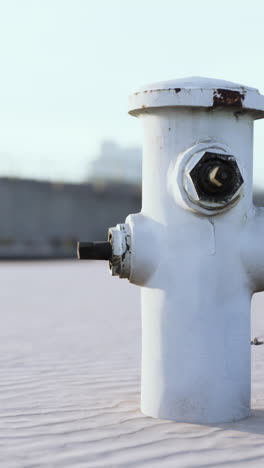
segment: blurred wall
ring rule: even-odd
[[[1,219],[0,240],[0,257],[5,258],[29,258],[76,257],[76,240],[106,240],[108,227],[124,222],[127,215],[141,210],[141,196],[140,189],[134,186],[121,184],[100,185],[84,184],[58,184],[29,180],[1,178],[0,183],[0,215]]]

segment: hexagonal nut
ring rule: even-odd
[[[202,154],[195,154],[189,161],[184,170],[184,178],[183,183],[184,189],[187,194],[189,199],[194,203],[209,210],[218,210],[237,201],[241,194],[244,181],[240,169],[234,156],[229,154],[207,151]]]
[[[131,233],[130,228],[128,224],[117,224],[117,226],[109,228],[108,233],[108,240],[111,244],[112,248],[112,256],[109,262],[111,273],[114,276],[118,276],[121,278],[129,278],[130,274],[131,260]]]

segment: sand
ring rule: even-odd
[[[0,325],[0,466],[7,468],[68,467],[171,467],[175,468],[214,467],[264,467],[264,346],[252,346],[252,415],[249,419],[236,423],[207,426],[176,423],[149,418],[142,415],[139,409],[140,387],[140,312],[139,289],[126,281],[110,277],[105,263],[66,262],[20,263],[0,263],[1,300]],[[264,337],[264,294],[258,294],[253,299],[252,336]]]

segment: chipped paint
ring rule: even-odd
[[[223,89],[219,88],[214,91],[213,96],[213,107],[236,107],[240,108],[243,106],[243,102],[245,98],[245,93],[241,93],[241,92],[228,89]]]

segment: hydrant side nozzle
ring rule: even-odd
[[[77,256],[79,260],[110,260],[112,257],[112,247],[110,242],[106,241],[98,241],[96,242],[77,242]]]
[[[110,268],[112,276],[118,276],[121,278],[125,278],[129,279],[131,272],[131,232],[129,224],[125,223],[120,224],[116,224],[118,226],[109,228],[108,235],[109,242],[111,243],[112,255],[110,261]]]

